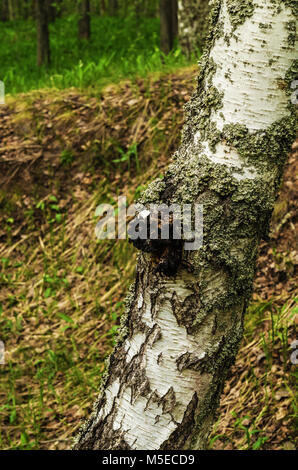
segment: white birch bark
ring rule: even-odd
[[[197,90],[187,108],[183,142],[163,180],[150,185],[143,198],[143,203],[199,203],[204,205],[204,247],[194,252],[181,252],[176,272],[170,275],[158,271],[156,267],[164,255],[157,257],[151,253],[140,252],[136,281],[130,294],[121,338],[112,356],[101,394],[87,423],[83,427],[75,445],[75,449],[204,449],[215,416],[226,375],[236,355],[243,331],[243,316],[251,294],[259,240],[265,235],[281,179],[284,162],[295,136],[296,114],[290,99],[290,84],[297,54],[296,39],[297,1],[263,0],[244,1],[224,0],[215,2],[212,18],[213,35],[202,61]]]

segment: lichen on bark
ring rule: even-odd
[[[229,13],[230,19],[232,25],[234,30],[240,25],[244,24],[247,18],[252,16],[254,11],[254,2],[251,0],[227,0],[227,8]]]

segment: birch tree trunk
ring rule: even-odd
[[[128,296],[127,309],[117,346],[109,361],[109,367],[102,384],[102,390],[90,418],[82,428],[76,440],[75,449],[204,449],[215,417],[227,372],[234,361],[243,333],[243,318],[252,291],[259,241],[266,235],[272,211],[280,185],[285,161],[295,137],[297,122],[295,106],[291,102],[291,84],[297,72],[296,48],[297,0],[222,0],[215,2],[211,17],[212,34],[201,64],[197,90],[188,105],[182,143],[163,179],[152,183],[142,198],[142,203],[198,203],[204,205],[204,244],[201,250],[176,253],[178,262],[175,274],[167,275],[155,269],[158,262],[151,252],[140,252],[135,282]]]
[[[210,0],[178,0],[178,14],[179,36],[179,40],[183,53],[190,58],[191,53],[203,48],[208,32],[209,28]]]

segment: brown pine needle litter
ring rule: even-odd
[[[65,449],[70,447],[73,435],[80,425],[82,418],[88,415],[98,392],[105,359],[113,347],[126,292],[133,277],[136,255],[131,245],[124,241],[98,241],[93,233],[96,224],[95,209],[99,203],[115,203],[118,195],[126,195],[129,203],[135,200],[149,181],[161,174],[179,143],[183,120],[182,109],[194,89],[196,68],[187,68],[167,76],[154,75],[149,78],[107,87],[101,94],[93,95],[73,89],[63,91],[43,90],[8,98],[7,106],[0,106],[0,287],[0,338],[5,344],[5,364],[0,366],[0,448],[5,449]],[[210,443],[210,449],[295,449],[297,417],[296,367],[291,361],[291,343],[298,339],[297,330],[297,143],[288,162],[282,191],[274,212],[270,240],[261,245],[255,291],[246,319],[245,335],[236,363],[231,371],[222,396],[219,421],[215,424]]]

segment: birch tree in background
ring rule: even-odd
[[[209,28],[210,0],[178,0],[178,13],[179,35],[179,42],[183,52],[186,56],[190,57],[191,53],[202,49],[208,33]]]
[[[166,255],[161,250],[158,255],[150,253],[150,241],[139,255],[135,282],[127,298],[127,313],[123,318],[120,336],[102,384],[102,390],[90,418],[82,428],[76,440],[75,449],[205,449],[227,374],[234,361],[243,333],[244,314],[252,292],[259,242],[266,235],[272,211],[278,192],[287,155],[295,138],[297,123],[296,109],[291,99],[291,84],[297,76],[297,60],[296,33],[298,9],[296,0],[215,0],[211,17],[212,34],[201,62],[197,90],[188,105],[182,143],[163,179],[151,183],[142,198],[142,203],[171,204],[204,204],[204,242],[202,250],[184,252],[182,244],[173,248],[171,256],[177,263],[175,271],[168,275],[157,269]]]

